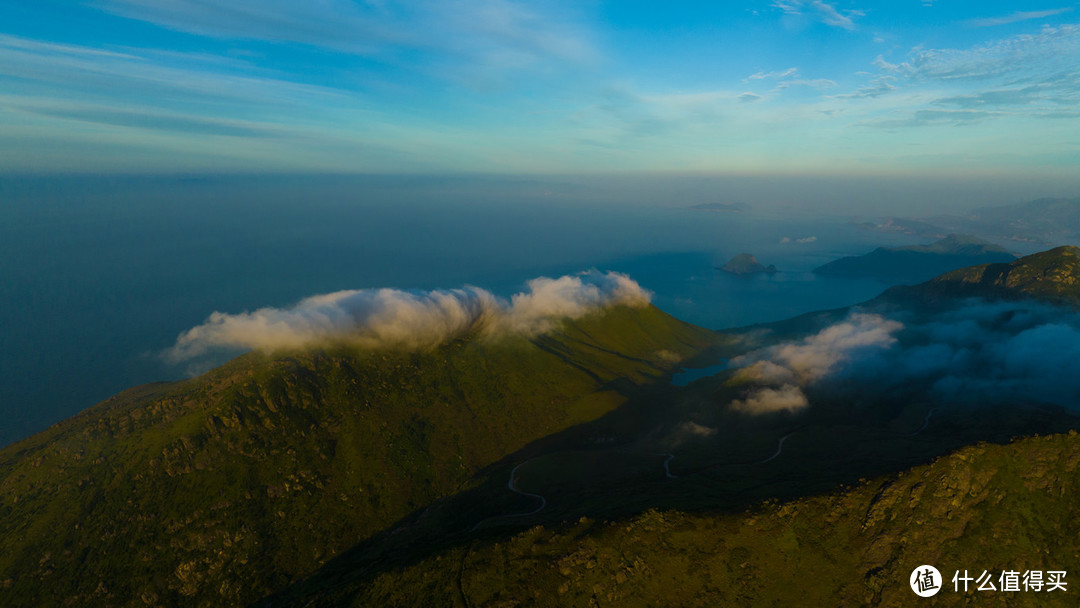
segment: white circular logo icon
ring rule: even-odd
[[[909,580],[912,591],[920,597],[930,597],[936,595],[941,589],[944,582],[940,573],[934,566],[923,565],[916,568],[912,573]]]

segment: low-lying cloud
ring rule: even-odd
[[[746,387],[743,395],[731,403],[732,410],[754,414],[801,410],[810,405],[805,390],[813,386],[813,394],[837,397],[864,395],[920,396],[941,405],[990,405],[1050,403],[1067,407],[1080,407],[1080,312],[1037,302],[988,302],[972,299],[948,311],[929,314],[906,311],[875,314],[860,311],[804,340],[775,345],[732,359],[733,374],[729,384]]]
[[[511,334],[535,335],[552,330],[561,319],[576,319],[605,308],[618,305],[639,307],[649,304],[651,294],[627,276],[619,273],[591,271],[557,278],[542,277],[528,281],[526,290],[506,300],[480,288],[472,287],[451,290],[411,291],[392,289],[370,289],[343,291],[309,297],[289,308],[265,308],[238,314],[215,312],[202,324],[184,332],[164,355],[167,360],[176,363],[198,358],[222,350],[273,350],[303,347],[333,341],[344,341],[370,347],[391,347],[415,350],[430,349],[451,340],[472,334],[488,337]]]
[[[771,382],[795,380],[802,384],[813,382],[829,374],[840,364],[845,362],[861,351],[891,346],[896,342],[895,333],[903,328],[902,324],[876,314],[852,313],[848,318],[798,342],[786,343],[771,347],[734,358],[731,362],[734,367],[743,368],[736,374],[737,378]]]
[[[917,386],[937,402],[969,405],[1021,403],[1050,403],[1068,407],[1080,407],[1080,314],[1076,310],[1032,302],[971,302],[961,308],[925,319],[907,321],[900,348],[888,353],[877,353],[848,366],[837,378],[839,383],[872,383],[883,390],[895,391]]]
[[[744,397],[733,402],[731,406],[734,410],[752,414],[799,410],[808,406],[809,402],[801,387],[812,384],[832,374],[856,357],[864,356],[871,351],[891,348],[896,342],[895,334],[903,328],[903,324],[876,314],[853,313],[844,320],[798,342],[785,343],[753,352],[731,359],[731,366],[738,369],[731,378],[733,383],[748,384],[753,387]]]
[[[784,411],[793,412],[803,409],[809,405],[808,399],[799,387],[795,385],[787,384],[778,388],[762,387],[753,391],[744,398],[735,400],[731,404],[731,409],[740,412],[751,414],[760,414]]]

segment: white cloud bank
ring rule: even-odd
[[[978,406],[1018,404],[1050,404],[1080,409],[1080,311],[1031,301],[991,302],[972,300],[957,303],[954,308],[929,314],[891,310],[892,320],[876,314],[856,313],[806,339],[763,348],[733,359],[730,366],[736,369],[729,382],[746,390],[730,407],[735,411],[751,414],[798,411],[810,405],[804,390],[812,386],[815,393],[834,401],[854,403],[869,394],[905,401],[929,399],[940,405]]]
[[[215,312],[202,324],[184,332],[164,355],[167,360],[176,363],[208,355],[220,349],[269,350],[296,348],[329,341],[346,341],[370,347],[390,347],[423,350],[475,332],[490,336],[510,334],[535,335],[553,329],[559,320],[580,318],[592,312],[618,305],[640,307],[649,304],[651,294],[627,276],[619,273],[592,271],[556,279],[541,277],[528,282],[526,291],[513,295],[508,302],[485,290],[473,287],[425,292],[390,289],[349,290],[309,297],[289,308],[265,308],[239,314]]]
[[[939,403],[975,406],[1014,404],[1053,404],[1074,409],[1080,407],[1080,311],[1035,302],[984,302],[972,300],[954,310],[923,318],[913,317],[906,321],[899,348],[871,353],[845,367],[836,377],[838,391],[846,387],[871,386],[882,392],[901,393],[912,390],[921,391]]]
[[[842,365],[867,352],[889,348],[896,343],[895,335],[904,325],[875,314],[853,313],[844,321],[833,325],[799,342],[787,343],[759,350],[731,359],[731,367],[740,368],[732,377],[732,382],[749,384],[753,387],[743,397],[732,402],[731,409],[750,414],[762,414],[783,411],[793,412],[807,407],[809,402],[801,388],[814,383],[837,371]]]

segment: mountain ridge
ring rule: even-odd
[[[917,300],[936,301],[944,298],[977,297],[1009,299],[1034,298],[1057,304],[1080,307],[1080,246],[1063,246],[1046,251],[1026,256],[1009,263],[994,263],[965,268],[949,272],[919,285],[894,287],[886,291],[881,297],[905,300]]]
[[[311,571],[328,558],[442,496],[457,491],[486,466],[535,439],[597,417],[619,406],[637,387],[659,380],[678,362],[711,345],[716,335],[677,320],[656,309],[620,306],[560,325],[558,330],[531,339],[459,340],[429,352],[361,351],[344,346],[269,355],[252,351],[196,379],[133,388],[39,434],[0,451],[0,576],[5,605],[57,605],[75,600],[82,605],[215,605],[248,603]]]
[[[880,247],[864,255],[843,257],[813,269],[815,274],[841,276],[877,276],[887,278],[920,279],[925,280],[957,268],[994,262],[1012,261],[1016,257],[1004,248],[984,240],[966,235],[951,234],[944,238],[926,245],[914,245],[890,248]]]
[[[910,605],[908,580],[914,567],[935,564],[945,576],[939,605],[967,605],[980,596],[951,591],[953,571],[992,572],[995,577],[1006,570],[1075,571],[1080,565],[1080,542],[1072,534],[1080,503],[1070,498],[1080,487],[1080,418],[1037,402],[979,411],[963,405],[948,411],[915,402],[904,409],[919,413],[896,418],[903,430],[852,427],[840,434],[807,417],[802,425],[781,421],[773,446],[755,446],[757,455],[695,471],[685,465],[689,447],[655,460],[655,483],[676,489],[711,468],[719,472],[700,481],[708,485],[732,485],[743,490],[805,475],[811,463],[877,460],[880,446],[902,441],[906,452],[943,442],[950,447],[941,455],[898,471],[851,480],[838,487],[785,500],[766,499],[734,513],[714,506],[693,510],[653,507],[636,514],[555,518],[506,534],[463,540],[391,566],[364,570],[362,562],[327,571],[255,605],[271,608],[299,606],[538,606],[591,605],[647,606],[782,605]],[[1039,280],[1080,278],[1080,269],[1071,263],[1076,251],[1065,247],[1006,264],[1017,275],[1002,286],[1016,298],[1046,299]],[[1019,594],[1007,595],[1005,606],[1072,606],[1075,595]],[[558,499],[550,478],[535,472],[518,478],[523,491]],[[954,436],[1001,419],[992,439],[956,445]],[[953,285],[967,278],[1003,276],[978,267],[928,282],[930,286]],[[691,384],[692,400],[714,395],[725,384],[722,379]],[[973,294],[945,291],[937,297],[966,299]],[[865,434],[863,444],[834,441]],[[835,442],[835,461],[820,460]],[[757,471],[741,486],[738,471]],[[919,295],[918,287],[894,288],[914,297]],[[766,327],[751,330],[748,335],[764,335]],[[836,322],[843,314],[820,313]]]

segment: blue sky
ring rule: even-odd
[[[1080,167],[1080,4],[1048,0],[1045,4],[918,0],[872,3],[856,0],[778,0],[727,2],[440,0],[38,0],[0,3],[0,173],[338,172],[377,173],[525,173],[696,172],[751,174],[1075,175]]]

